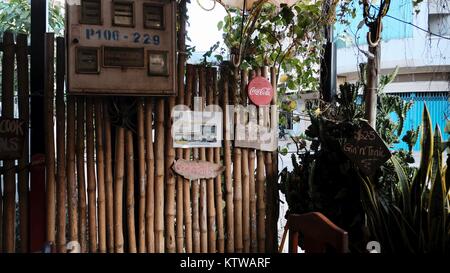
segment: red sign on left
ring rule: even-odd
[[[251,80],[249,84],[248,85],[248,95],[250,99],[255,105],[260,106],[265,105],[269,105],[273,97],[274,93],[271,83],[265,78],[260,76]]]

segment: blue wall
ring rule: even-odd
[[[433,131],[437,123],[439,125],[444,140],[448,139],[449,134],[444,132],[446,124],[446,118],[450,113],[450,107],[448,93],[446,92],[422,92],[418,93],[412,92],[410,93],[395,94],[407,101],[413,100],[414,104],[407,114],[404,125],[403,134],[400,139],[400,143],[394,146],[396,149],[401,148],[408,149],[407,145],[401,140],[406,131],[417,128],[421,124],[423,108],[425,102],[430,113],[431,119],[433,126]],[[414,147],[414,151],[420,151],[420,138]]]
[[[383,17],[383,26],[382,37],[383,41],[388,41],[394,39],[413,38],[413,30],[412,26],[388,17]],[[411,0],[394,0],[396,1],[391,1],[390,8],[387,14],[391,16],[407,22],[413,22],[413,13],[414,13]],[[351,22],[349,26],[338,24],[335,25],[335,37],[339,37],[347,28],[347,32],[354,40],[354,35],[360,22],[363,20],[363,6],[358,4],[358,0],[353,0],[352,4],[356,9],[356,18],[353,20],[349,14],[346,18]],[[368,30],[367,26],[365,25],[357,32],[358,44],[361,45],[367,44],[366,37]],[[349,46],[354,46],[352,45],[347,45],[341,40],[337,38],[336,43],[338,48]],[[372,11],[376,11],[373,7]]]

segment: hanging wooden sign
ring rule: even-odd
[[[180,159],[174,161],[172,168],[176,173],[190,180],[205,179],[214,178],[218,176],[225,168],[218,164],[213,163],[206,161],[197,160],[193,161]]]
[[[253,79],[252,79],[248,85],[248,95],[250,99],[255,105],[260,106],[265,105],[269,105],[272,100],[274,93],[271,83],[265,78],[260,76]]]
[[[8,118],[0,117],[0,160],[6,160],[17,159],[21,157],[23,149],[25,138],[26,123],[19,119],[12,119]]]
[[[344,154],[353,162],[354,162],[365,175],[371,175],[392,156],[388,148],[384,142],[374,129],[365,121],[361,121],[361,126],[355,133],[353,137],[346,140],[342,147]]]

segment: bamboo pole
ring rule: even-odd
[[[242,207],[242,170],[241,161],[242,155],[241,148],[234,147],[233,160],[233,174],[234,206],[234,216],[235,248],[235,252],[239,253],[243,252],[243,227],[242,218],[243,214]],[[235,110],[239,104],[238,76],[239,71],[236,67],[234,70],[231,88],[232,98]],[[236,111],[233,115],[235,125],[240,118],[240,113]]]
[[[145,153],[147,165],[146,172],[147,181],[146,186],[146,215],[145,213],[146,221],[146,239],[147,251],[153,253],[155,252],[155,234],[154,223],[155,191],[155,176],[154,178],[155,171],[153,145],[153,136],[152,138],[153,130],[153,117],[152,119],[153,110],[152,105],[153,103],[151,98],[147,98],[145,104],[145,136],[146,140],[145,145],[146,146]]]
[[[179,49],[178,58],[178,83],[177,85],[178,89],[177,104],[184,104],[184,100],[185,86],[184,84],[186,59],[186,47],[185,43],[186,37],[186,23],[187,17],[186,0],[181,0],[178,6],[179,8],[179,19],[178,42],[178,51]],[[179,253],[183,252],[184,231],[183,228],[184,212],[183,208],[184,190],[184,186],[183,188],[184,181],[183,177],[178,175],[177,177],[176,202],[176,251]],[[176,151],[176,155],[177,159],[183,158],[183,150],[179,147]]]
[[[200,185],[200,181],[198,180],[191,181],[192,199],[192,213],[193,245],[193,253],[201,253],[200,224],[199,205]],[[194,97],[199,95],[198,90],[198,82],[199,76],[197,66],[194,70],[193,85],[193,89],[192,93]],[[194,147],[193,151],[193,157],[195,160],[199,159],[199,149]]]
[[[145,253],[147,249],[146,244],[145,222],[146,204],[146,186],[147,178],[146,180],[145,157],[145,150],[144,117],[144,109],[143,100],[139,99],[137,108],[138,138],[138,156],[139,178],[138,177],[139,185],[139,195],[138,228],[138,245],[139,253]]]
[[[250,210],[250,242],[251,240],[250,252],[255,253],[258,251],[257,230],[257,217],[256,200],[255,165],[256,154],[254,149],[249,149],[248,155],[249,177],[249,192],[250,198],[249,196]],[[256,112],[249,112],[249,120],[256,123],[257,119]],[[249,81],[255,77],[255,72],[256,71],[252,70],[249,76]]]
[[[47,215],[47,236],[46,240],[49,242],[55,242],[55,226],[56,206],[55,193],[56,195],[55,184],[55,158],[54,135],[53,107],[54,97],[54,33],[46,33],[46,55],[47,57],[45,67],[46,76],[44,90],[44,107],[46,140],[45,144],[46,146],[46,193]],[[5,191],[7,193],[6,185],[8,185],[6,180]],[[7,94],[3,93],[3,97]],[[7,207],[5,212],[8,212]]]
[[[87,164],[88,204],[88,208],[89,240],[89,251],[93,253],[97,252],[97,227],[96,204],[96,186],[94,154],[94,129],[93,122],[94,118],[93,111],[93,102],[91,97],[87,97],[86,102],[86,148]]]
[[[208,253],[208,241],[207,218],[207,198],[206,179],[200,179],[200,213],[199,211],[200,217],[200,241],[201,249],[200,249],[202,253]],[[201,100],[200,108],[199,111],[203,111],[206,99],[206,71],[204,66],[199,66],[199,89]],[[199,148],[200,160],[206,160],[206,152],[205,148]]]
[[[185,227],[185,233],[186,253],[192,253],[192,217],[193,213],[191,211],[191,200],[190,191],[191,181],[183,179],[183,192],[184,210],[183,208]],[[192,93],[194,81],[194,77],[195,71],[194,66],[188,64],[186,67],[187,72],[186,81],[186,88],[185,105],[191,109]],[[186,160],[190,160],[191,154],[191,149],[184,149],[183,154],[183,158]]]
[[[215,179],[215,187],[214,185],[215,193],[216,219],[217,221],[217,251],[220,253],[224,253],[225,249],[224,221],[223,210],[222,182],[222,174],[219,174]],[[213,96],[214,104],[218,106],[220,105],[219,98],[218,88],[217,84],[217,69],[213,68],[212,74],[213,82]],[[221,148],[214,148],[214,163],[222,165],[221,156]]]
[[[125,130],[123,127],[117,126],[116,129],[115,160],[114,177],[114,235],[115,253],[123,253],[124,251],[123,224],[122,226],[123,218],[123,191],[124,169],[124,154]]]
[[[164,98],[158,98],[156,105],[156,121],[155,146],[154,148],[155,152],[155,171],[156,175],[155,184],[155,251],[159,253],[165,253],[164,240],[164,172],[164,119]]]
[[[3,160],[3,166],[5,170],[3,177],[4,193],[3,207],[4,211],[3,248],[5,252],[10,253],[15,252],[15,212],[16,190],[14,160]],[[2,117],[7,118],[14,118],[14,40],[12,32],[5,32],[3,36],[3,44],[2,77]],[[47,212],[50,217],[49,224],[47,231],[47,238],[54,241],[55,237],[55,210],[54,187],[55,183],[54,176],[54,145],[53,150],[47,149],[49,157],[53,157],[47,159],[47,170],[50,175],[48,180],[49,189],[46,200],[50,201],[51,205]],[[53,82],[53,66],[48,65],[53,59],[53,51],[48,57],[46,68],[46,74],[48,82],[44,91],[46,96],[45,114],[46,119],[53,124],[53,115],[49,115],[50,111],[53,110],[53,85],[49,85]],[[53,144],[53,131],[46,130],[46,147],[49,147],[49,143]],[[53,35],[48,34],[46,38],[47,45],[46,50],[53,49]]]
[[[134,204],[135,206],[134,197],[134,157],[133,136],[131,130],[126,129],[125,134],[125,148],[126,170],[126,179],[127,183],[126,192],[126,206],[128,238],[128,251],[131,253],[136,253],[136,242],[135,225],[135,221]]]
[[[249,149],[243,148],[241,151],[241,157],[242,179],[242,218],[243,238],[244,252],[249,254],[251,241],[250,234],[250,193],[249,160]],[[245,108],[247,105],[247,94],[246,89],[248,82],[248,74],[247,70],[241,70],[241,98],[242,104]],[[241,120],[245,125],[248,120],[247,113],[243,111]]]
[[[84,145],[85,123],[85,118],[84,97],[79,97],[77,103],[77,141],[76,146],[77,169],[78,191],[78,200],[79,222],[78,220],[79,228],[79,240],[81,248],[81,252],[87,252],[86,231],[86,196],[85,173],[85,149]]]
[[[114,253],[114,204],[113,183],[112,160],[112,144],[111,135],[112,131],[110,117],[108,111],[108,105],[106,101],[103,104],[104,130],[104,136],[105,144],[104,142],[105,158],[105,180],[106,202],[106,229],[107,245],[107,249],[109,253]]]
[[[104,140],[103,135],[104,131],[102,102],[100,98],[97,98],[95,102],[95,121],[96,143],[97,174],[98,192],[98,197],[97,201],[98,209],[98,243],[99,241],[98,249],[100,253],[106,253],[107,249],[106,236],[106,206],[105,202],[106,197],[105,188],[105,173],[104,150]]]
[[[17,34],[17,68],[18,88],[19,110],[19,117],[26,125],[26,130],[23,132],[25,141],[23,148],[22,155],[18,162],[19,170],[18,176],[19,192],[20,237],[20,251],[24,253],[28,252],[29,239],[28,216],[28,205],[29,207],[28,196],[29,171],[27,168],[29,161],[29,132],[28,128],[29,124],[29,87],[28,66],[27,41],[27,35],[23,34]],[[0,237],[2,236],[0,229]]]
[[[66,252],[66,192],[67,188],[66,179],[66,167],[65,141],[66,137],[65,126],[65,105],[64,101],[65,61],[65,51],[64,44],[65,42],[63,37],[58,37],[56,43],[57,41],[56,78],[56,107],[57,153],[57,229],[56,248],[57,252]]]
[[[173,253],[176,251],[175,238],[175,194],[176,188],[175,179],[175,175],[171,168],[175,158],[175,151],[173,147],[173,142],[171,130],[172,130],[172,123],[170,117],[171,111],[175,105],[175,97],[169,97],[167,100],[167,112],[165,113],[168,120],[165,127],[165,159],[164,163],[166,183],[165,196],[165,200],[166,204],[164,206],[165,220],[165,242],[166,248],[168,253]]]
[[[224,176],[225,180],[226,202],[226,246],[226,253],[233,253],[235,249],[234,246],[234,228],[233,185],[232,177],[231,172],[231,143],[229,133],[231,129],[229,122],[227,118],[231,115],[228,108],[229,98],[229,71],[227,67],[223,67],[221,71],[221,76],[223,84],[223,106],[222,108],[224,112],[223,115],[224,149],[224,154],[225,172]]]
[[[76,171],[75,150],[76,146],[75,117],[75,98],[72,96],[68,96],[67,99],[67,162],[66,166],[67,170],[67,183],[68,205],[69,227],[69,241],[78,241],[78,196],[76,180],[75,171]]]
[[[258,236],[257,234],[258,242],[258,252],[261,253],[265,252],[265,242],[266,238],[265,236],[266,232],[265,223],[265,209],[266,211],[265,204],[265,175],[264,154],[261,150],[257,150],[257,160],[256,181],[257,203],[257,228]],[[257,69],[257,75],[260,76],[262,74],[260,69]],[[259,121],[259,125],[262,125],[262,120],[260,117]]]
[[[208,224],[207,222],[208,227],[207,232],[208,230],[208,253],[217,253],[216,242],[216,213],[215,206],[216,208],[215,202],[214,179],[207,179],[207,204]],[[214,90],[213,85],[214,84],[213,79],[213,72],[212,68],[208,68],[206,72],[207,72],[207,86],[206,84],[207,92],[206,96],[207,98],[207,105],[212,105],[213,103]],[[207,161],[214,163],[214,148],[207,148]]]

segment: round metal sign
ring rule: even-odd
[[[274,92],[271,83],[265,78],[260,76],[251,80],[249,84],[248,85],[248,95],[250,99],[255,105],[259,106],[266,105],[270,104],[274,94]]]

